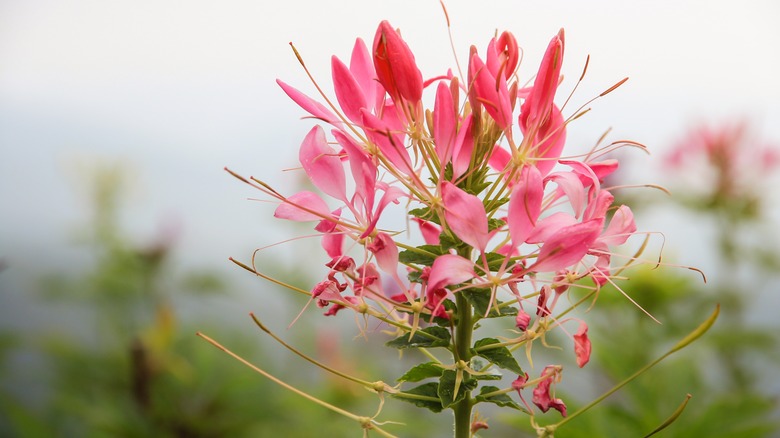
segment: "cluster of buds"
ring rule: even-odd
[[[618,168],[617,160],[602,157],[618,143],[597,149],[582,157],[562,157],[568,123],[586,112],[581,108],[567,117],[556,103],[565,48],[563,29],[552,38],[534,77],[519,79],[520,50],[514,36],[506,31],[489,41],[484,53],[471,46],[466,77],[448,72],[425,79],[417,66],[412,52],[397,30],[384,20],[376,30],[371,51],[361,38],[356,41],[348,64],[332,56],[332,76],[335,101],[319,89],[322,97],[318,100],[279,80],[284,93],[321,124],[311,128],[301,144],[298,160],[316,190],[285,195],[257,179],[243,179],[279,202],[274,217],[299,222],[311,222],[319,233],[328,271],[310,291],[311,298],[331,316],[347,310],[381,319],[396,337],[387,344],[396,348],[442,349],[450,353],[445,360],[428,351],[431,361],[417,366],[398,380],[410,382],[438,379],[406,392],[415,395],[413,402],[437,411],[447,408],[486,402],[512,406],[533,415],[533,411],[522,397],[522,390],[532,385],[533,403],[541,410],[555,409],[565,416],[567,407],[551,390],[561,380],[563,365],[548,365],[537,379],[529,379],[512,352],[524,347],[530,363],[532,344],[545,341],[545,333],[574,321],[579,327],[571,338],[577,365],[587,364],[591,350],[585,322],[556,307],[586,303],[613,277],[613,251],[637,231],[631,210],[626,206],[616,206],[604,179]],[[481,318],[507,318],[516,337],[471,339]],[[475,399],[471,394],[482,380],[494,380],[496,366],[519,376],[507,390],[485,385]],[[414,229],[393,229],[386,218],[395,214]],[[508,399],[506,394],[517,389],[524,407]],[[586,293],[574,299],[559,299],[575,288]],[[425,91],[432,93],[433,108],[424,107]],[[623,80],[600,95],[614,90]]]

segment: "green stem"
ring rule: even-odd
[[[455,349],[456,361],[462,360],[468,363],[471,358],[471,345],[473,329],[472,312],[472,307],[463,294],[456,293],[457,317],[455,331]],[[467,393],[464,399],[453,406],[455,421],[455,438],[469,438],[471,433],[470,427],[471,413],[473,402],[470,393]]]

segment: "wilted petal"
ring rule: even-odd
[[[567,414],[566,407],[563,401],[558,398],[553,398],[551,393],[552,385],[560,380],[560,366],[550,365],[542,371],[541,376],[546,378],[539,382],[536,388],[534,388],[532,401],[542,412],[546,412],[551,408],[558,410],[564,418]]]
[[[467,193],[449,182],[443,182],[442,187],[442,198],[445,210],[445,217],[448,226],[457,237],[474,248],[484,252],[489,238],[487,216],[482,201],[476,196]]]
[[[574,337],[574,346],[577,363],[580,368],[584,367],[584,365],[588,363],[591,353],[591,343],[587,335],[588,327],[583,321]]]
[[[314,185],[327,194],[335,198],[346,202],[346,181],[343,166],[340,158],[328,144],[323,129],[316,125],[306,136],[299,151],[299,159],[305,171]]]

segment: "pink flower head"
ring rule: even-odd
[[[388,21],[384,20],[380,24],[376,32],[373,45],[374,64],[378,80],[384,87],[394,100],[399,97],[411,102],[419,102],[422,96],[423,86],[422,74],[416,64],[414,56],[406,43]]]

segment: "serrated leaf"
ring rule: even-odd
[[[506,222],[503,220],[495,218],[490,218],[488,221],[488,230],[491,231],[498,229],[506,225]]]
[[[440,377],[444,370],[440,365],[435,362],[425,362],[427,363],[420,364],[410,369],[402,376],[397,379],[397,381],[417,382],[432,377]]]
[[[440,245],[422,245],[417,247],[417,250],[404,250],[399,253],[399,262],[406,264],[416,264],[420,265],[431,266],[436,258],[440,255],[445,254],[445,252]]]
[[[473,288],[459,292],[467,299],[474,309],[474,315],[478,318],[483,318],[487,312],[491,294],[490,289],[483,289]],[[498,313],[495,309],[495,307],[491,307],[490,311],[487,315],[488,318],[502,317],[507,316],[513,316],[517,315],[517,308],[513,307],[500,307]],[[496,304],[497,306],[503,303],[497,299]]]
[[[444,409],[438,395],[438,391],[439,383],[435,382],[429,382],[411,389],[403,391],[403,393],[416,395],[420,395],[437,399],[436,401],[432,400],[425,400],[403,397],[402,395],[398,394],[389,393],[389,395],[400,400],[411,403],[419,407],[426,408],[436,413],[440,412]]]
[[[420,207],[422,208],[411,209],[408,213],[413,216],[436,224],[441,225],[438,216],[432,213],[430,207]]]
[[[457,373],[455,370],[444,370],[439,381],[438,395],[441,400],[442,406],[446,408],[462,400],[468,392],[476,388],[478,384],[477,380],[470,376],[468,373],[462,372],[463,379],[460,383],[457,394],[455,394],[455,385]]]
[[[523,410],[519,405],[506,394],[501,394],[485,397],[484,394],[486,394],[501,390],[497,387],[493,386],[485,386],[480,389],[480,394],[476,396],[476,402],[487,402],[495,404],[502,407],[508,407],[519,410]]]
[[[507,256],[493,252],[485,253],[485,257],[488,264],[488,269],[493,272],[497,272],[502,266]],[[505,268],[511,266],[511,262],[507,262]]]
[[[421,330],[416,331],[414,335],[410,338],[408,334],[403,335],[386,343],[387,346],[400,349],[411,348],[449,347],[451,336],[449,331],[442,327],[436,326],[432,326]]]
[[[456,305],[452,300],[445,299],[441,302],[441,306],[443,306],[446,312],[451,313],[455,311]],[[451,323],[450,319],[434,316],[433,318],[433,322],[438,325],[442,327],[450,327]]]
[[[523,374],[524,372],[510,352],[507,347],[499,347],[487,349],[480,351],[478,348],[500,343],[499,339],[491,338],[485,338],[479,340],[474,344],[474,348],[479,356],[484,358],[499,367],[513,372],[519,375]]]
[[[455,237],[448,231],[443,231],[439,236],[440,245],[443,250],[447,250],[452,248],[456,248],[463,243]]]

